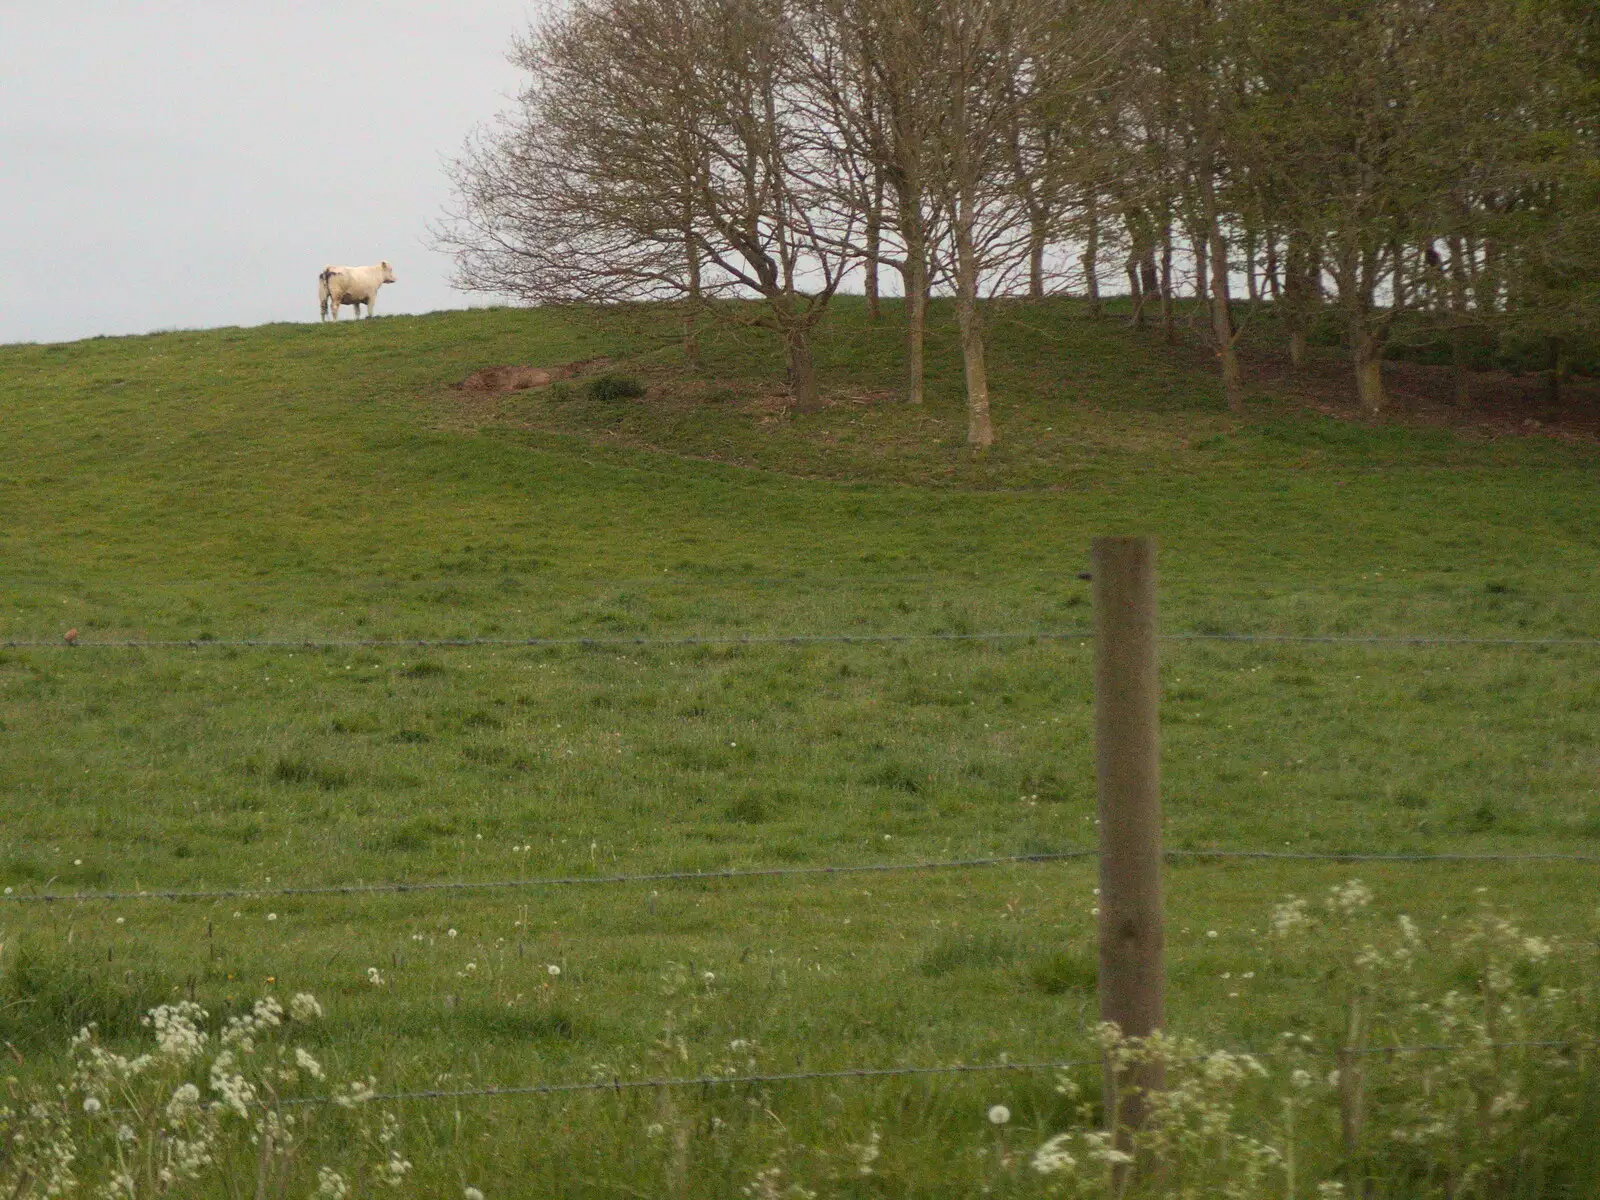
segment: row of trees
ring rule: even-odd
[[[902,294],[906,399],[921,402],[928,295],[952,295],[961,333],[971,445],[992,443],[981,301],[988,295],[1078,291],[1098,313],[1104,272],[1120,259],[1138,323],[1158,321],[1175,337],[1175,297],[1187,278],[1203,300],[1229,406],[1243,407],[1234,288],[1275,301],[1298,366],[1314,319],[1338,313],[1363,407],[1383,410],[1382,355],[1400,322],[1454,339],[1461,386],[1472,331],[1510,328],[1547,338],[1555,353],[1593,330],[1600,310],[1589,269],[1600,249],[1600,173],[1595,166],[1597,6],[1590,0],[574,0],[515,43],[514,58],[530,79],[517,107],[475,138],[452,167],[458,203],[438,233],[457,254],[459,286],[538,302],[673,301],[682,307],[687,354],[706,316],[765,325],[782,337],[796,405],[816,404],[811,334],[845,279],[860,279],[874,318],[884,289]]]

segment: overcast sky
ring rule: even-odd
[[[417,312],[484,302],[449,289],[449,257],[427,249],[427,228],[450,198],[440,160],[455,153],[472,127],[510,105],[520,82],[504,53],[535,10],[529,0],[51,0],[47,3],[0,0],[0,342],[64,340],[99,334],[316,319],[316,276],[322,265],[391,261],[398,279],[378,296],[378,313]]]

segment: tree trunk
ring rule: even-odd
[[[969,418],[968,443],[973,450],[984,451],[993,444],[994,436],[990,413],[981,316],[977,305],[978,271],[977,257],[972,237],[970,201],[964,196],[957,210],[955,226],[956,258],[956,305],[962,345]]]
[[[874,322],[880,319],[879,259],[881,252],[881,229],[885,184],[882,170],[874,170],[873,198],[866,217],[865,230],[866,247],[864,292],[868,319]]]
[[[1385,396],[1382,375],[1382,340],[1370,327],[1363,313],[1350,317],[1350,335],[1359,402],[1364,412],[1371,416],[1380,416],[1385,407]]]
[[[905,301],[906,339],[906,401],[914,405],[922,405],[925,397],[925,336],[927,309],[927,291],[921,280],[922,273],[914,271],[915,287],[907,293]]]
[[[962,344],[969,419],[968,444],[972,449],[981,451],[989,448],[994,443],[994,433],[991,419],[981,318],[974,300],[958,298],[957,308]]]
[[[1274,232],[1269,231],[1266,237],[1265,282],[1267,291],[1275,305],[1280,302],[1282,298],[1277,251],[1277,238]]]
[[[1172,228],[1170,218],[1163,225],[1160,277],[1161,311],[1164,339],[1169,344],[1175,344],[1177,340],[1172,284],[1173,272],[1173,257]]]
[[[1231,312],[1226,245],[1220,230],[1214,224],[1210,239],[1210,253],[1212,276],[1212,316],[1213,332],[1217,345],[1225,397],[1230,411],[1237,414],[1245,412],[1244,393]]]
[[[1568,375],[1568,360],[1565,351],[1565,341],[1560,335],[1547,338],[1548,365],[1545,390],[1547,402],[1552,406],[1559,406],[1563,399],[1563,386]]]
[[[1126,265],[1133,308],[1132,323],[1136,329],[1145,326],[1147,304],[1159,294],[1154,255],[1154,230],[1148,214],[1141,207],[1132,207],[1124,214],[1130,247]]]
[[[1482,247],[1482,264],[1476,276],[1474,289],[1477,312],[1484,316],[1492,316],[1499,311],[1500,285],[1500,249],[1492,239],[1484,239]]]
[[[814,412],[822,408],[816,390],[815,368],[809,340],[809,331],[803,324],[790,325],[786,332],[787,370],[789,386],[793,400],[793,407],[800,412]]]
[[[1210,291],[1206,240],[1203,234],[1197,232],[1192,235],[1191,241],[1196,270],[1194,300],[1202,302],[1206,301]]]
[[[1284,321],[1288,330],[1291,364],[1294,370],[1304,369],[1307,359],[1307,331],[1311,298],[1311,263],[1313,256],[1310,252],[1304,234],[1292,230],[1288,235],[1284,268],[1283,299]]]
[[[1044,297],[1044,257],[1048,239],[1048,223],[1045,212],[1036,205],[1030,210],[1029,255],[1029,299],[1041,301]]]
[[[905,327],[905,399],[910,404],[921,405],[925,399],[924,358],[928,287],[927,249],[922,220],[920,192],[909,190],[900,198],[899,219],[905,255],[901,268]]]
[[[1256,234],[1254,230],[1246,230],[1243,250],[1245,258],[1247,293],[1248,302],[1253,308],[1260,298],[1256,260]]]
[[[1463,239],[1453,235],[1447,241],[1452,326],[1451,331],[1451,361],[1456,405],[1465,407],[1471,404],[1471,383],[1466,354],[1468,276]]]
[[[1298,371],[1305,367],[1308,355],[1308,337],[1304,328],[1296,328],[1291,330],[1289,343],[1291,366]]]
[[[1099,239],[1099,213],[1096,193],[1090,189],[1087,200],[1087,226],[1083,253],[1081,259],[1085,277],[1086,292],[1092,317],[1099,318],[1102,314],[1102,305],[1099,288],[1098,271]]]
[[[1227,245],[1221,227],[1213,171],[1214,158],[1207,152],[1198,173],[1209,252],[1212,282],[1212,303],[1211,307],[1213,334],[1219,358],[1225,397],[1231,413],[1242,414],[1245,406],[1243,386],[1236,346],[1236,334],[1233,323],[1229,290],[1229,267]]]
[[[698,340],[697,317],[702,295],[702,269],[698,249],[691,236],[685,236],[685,248],[688,282],[688,303],[684,312],[682,348],[686,361],[693,366],[699,366],[701,360]]]

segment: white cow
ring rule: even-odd
[[[381,285],[397,281],[388,261],[380,261],[377,265],[363,266],[325,266],[319,276],[318,296],[322,320],[328,319],[331,307],[333,319],[337,321],[341,305],[355,305],[357,318],[361,317],[359,305],[366,304],[368,319],[372,316],[374,300]]]

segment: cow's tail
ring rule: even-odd
[[[330,296],[329,281],[332,271],[326,268],[319,274],[318,294],[320,317],[325,320],[328,316]]]

